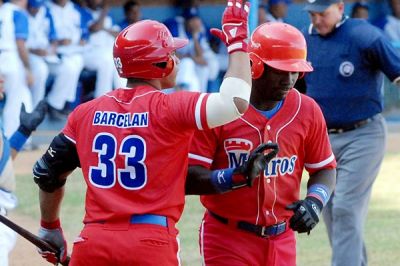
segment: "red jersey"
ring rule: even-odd
[[[80,105],[70,114],[67,124],[63,130],[64,135],[75,143],[83,174],[87,185],[85,213],[84,223],[129,217],[133,214],[153,214],[164,215],[177,221],[183,211],[185,190],[184,188],[187,169],[189,144],[196,129],[207,128],[205,107],[208,94],[182,92],[167,94],[148,86],[140,86],[133,89],[118,89],[92,101]]]
[[[262,176],[254,182],[253,186],[240,189],[224,194],[201,196],[201,202],[209,210],[228,219],[246,221],[253,224],[267,226],[287,220],[293,215],[293,211],[284,209],[287,205],[299,199],[300,186],[302,174],[304,168],[310,173],[326,168],[336,168],[336,162],[332,152],[327,132],[326,124],[319,106],[309,97],[300,93],[293,88],[287,96],[280,110],[269,120],[251,105],[248,110],[241,118],[223,126],[210,130],[196,132],[192,142],[189,157],[189,165],[201,165],[211,170],[236,167],[244,162],[252,150],[262,143],[271,141],[278,143],[280,149],[278,155],[268,165]]]

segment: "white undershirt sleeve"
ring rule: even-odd
[[[226,77],[223,81],[220,87],[220,93],[211,93],[207,100],[206,107],[207,123],[210,128],[216,127],[230,122],[238,118],[242,115],[237,108],[234,101],[235,98],[239,98],[249,102],[250,95],[251,91],[251,86],[245,81],[241,79],[233,77]]]

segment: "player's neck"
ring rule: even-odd
[[[161,90],[161,85],[159,81],[160,80],[152,80],[134,79],[128,79],[127,86],[129,88],[134,88],[138,86],[150,86],[158,90]]]

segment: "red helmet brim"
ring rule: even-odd
[[[174,48],[178,49],[183,47],[187,45],[188,43],[188,39],[178,38],[173,38],[174,44]]]
[[[299,60],[293,59],[291,60],[279,60],[269,61],[265,62],[267,65],[273,68],[284,71],[293,72],[312,72],[313,68],[308,62],[304,60]]]

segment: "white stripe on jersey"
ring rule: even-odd
[[[76,144],[76,141],[72,138],[68,136],[65,134],[63,135],[69,140],[75,144]]]
[[[205,157],[198,155],[190,153],[188,154],[188,158],[193,159],[207,163],[211,165],[213,161],[213,160],[206,157]]]
[[[315,163],[311,164],[305,163],[305,167],[313,169],[320,168],[326,165],[327,165],[332,162],[335,158],[333,154],[333,153],[329,156],[330,157],[318,163]]]
[[[195,118],[196,124],[198,129],[201,130],[203,129],[203,127],[201,123],[201,108],[203,100],[206,95],[206,93],[202,93],[199,98],[196,104],[195,111]]]

